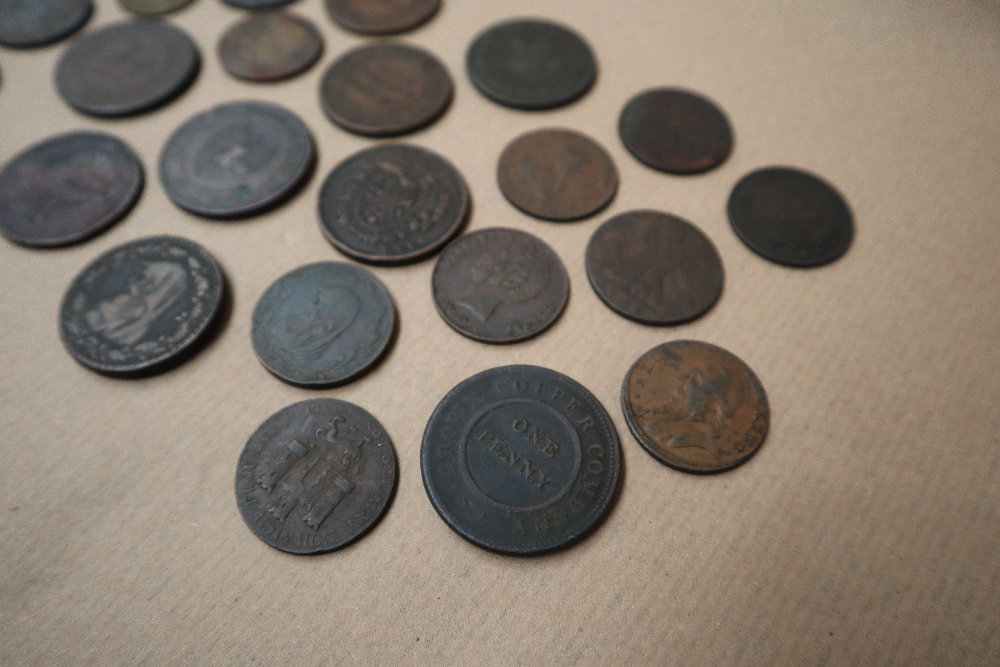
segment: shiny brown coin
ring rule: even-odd
[[[409,31],[419,26],[431,18],[439,9],[442,0],[326,0],[326,8],[329,15],[336,23],[347,30],[366,35],[385,35]]]
[[[765,390],[755,373],[740,359],[723,348],[699,341],[673,341],[655,347],[637,360],[627,374],[622,387],[622,406],[630,430],[644,448],[658,460],[674,468],[693,473],[719,472],[739,465],[751,457],[763,444],[769,428],[770,410]]]
[[[253,15],[229,28],[219,42],[218,51],[221,62],[227,71],[235,77],[252,81],[274,81],[284,79],[305,71],[319,59],[323,49],[323,40],[317,28],[307,19],[281,12],[273,12]]]

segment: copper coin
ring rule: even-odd
[[[326,9],[332,20],[347,30],[366,35],[381,35],[394,34],[411,30],[426,22],[438,11],[442,0],[326,0]]]
[[[80,29],[90,18],[93,12],[93,0],[0,0],[0,44],[8,47],[23,48],[42,46],[61,40]]]
[[[223,34],[218,46],[219,57],[226,70],[235,77],[252,81],[275,81],[291,77],[306,70],[318,60],[323,50],[323,40],[317,29],[309,20],[282,12],[270,12],[254,15],[233,25]]]
[[[145,15],[160,15],[176,11],[190,4],[194,0],[119,0],[119,4],[126,10],[136,14]]]
[[[751,457],[763,444],[769,428],[770,410],[765,390],[755,373],[740,359],[723,348],[699,341],[673,341],[655,347],[638,359],[626,375],[622,389],[622,406],[630,430],[647,452],[663,463],[684,471],[696,473],[718,472],[736,467]]]

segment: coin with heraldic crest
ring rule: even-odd
[[[90,18],[93,12],[93,0],[0,0],[0,45],[17,48],[26,48],[42,46],[61,40],[79,30]]]
[[[428,21],[439,9],[442,0],[326,0],[325,4],[327,12],[334,22],[347,30],[364,35],[387,35],[409,31]]]
[[[190,4],[194,0],[118,0],[119,4],[126,10],[139,15],[156,15],[165,14],[176,11]]]
[[[253,15],[233,25],[223,34],[218,47],[219,57],[226,70],[235,77],[251,81],[275,81],[291,77],[306,70],[318,60],[323,50],[323,40],[317,28],[309,20],[283,12],[268,12]]]

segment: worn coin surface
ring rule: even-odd
[[[232,26],[223,34],[218,47],[219,57],[226,70],[235,77],[253,81],[275,81],[293,76],[306,70],[318,60],[323,50],[323,40],[317,28],[309,20],[282,12],[269,12],[254,15]]]
[[[638,359],[626,375],[622,389],[622,404],[627,422],[634,436],[653,457],[672,467],[689,472],[703,473],[723,471],[739,465],[751,457],[763,444],[769,428],[770,410],[765,390],[755,373],[740,359],[723,348],[699,341],[673,341],[655,347]]]
[[[223,0],[226,4],[240,9],[255,10],[266,10],[284,6],[296,0]]]
[[[22,48],[42,46],[61,40],[80,29],[91,17],[93,10],[92,0],[0,0],[0,45]]]
[[[316,398],[287,406],[267,419],[248,440],[239,458],[235,480],[236,503],[243,519],[252,532],[269,546],[292,554],[313,554],[329,552],[350,544],[370,530],[384,514],[394,493],[397,476],[397,464],[393,445],[381,424],[364,409],[347,402],[331,398]]]
[[[469,204],[468,190],[464,180],[454,166],[437,154],[414,146],[391,144],[366,149],[350,157],[335,168],[323,184],[319,202],[320,227],[325,237],[342,252],[362,261],[387,264],[412,262],[434,253],[457,233],[465,220]]]
[[[772,261],[789,266],[808,267],[830,263],[845,254],[853,241],[854,229],[853,217],[848,206],[836,189],[818,177],[794,168],[782,167],[769,167],[749,173],[736,184],[729,198],[728,214],[732,227],[741,240],[756,253]]]
[[[220,309],[224,287],[221,269],[206,249],[186,239],[169,236],[154,236],[130,242],[107,251],[82,270],[70,285],[62,302],[60,314],[60,334],[66,349],[80,363],[100,372],[112,374],[129,374],[159,370],[182,358],[205,335]]]
[[[607,152],[594,141],[579,133],[560,129],[545,129],[531,132],[517,138],[504,149],[498,164],[498,181],[502,192],[511,203],[531,216],[554,221],[570,221],[590,216],[607,206],[617,192],[618,176],[615,166]]]
[[[348,131],[371,136],[390,136],[414,131],[436,120],[449,106],[453,92],[452,80],[444,66],[432,54],[417,48],[391,42],[360,47],[347,53],[331,65],[321,81],[320,97],[325,114],[335,123]]]
[[[181,9],[189,4],[194,0],[118,0],[120,5],[126,10],[136,14],[145,15],[157,15],[169,13]]]
[[[394,34],[411,30],[426,22],[438,11],[442,0],[326,0],[326,9],[332,20],[347,30],[366,35],[381,35]]]
[[[84,35],[65,51],[56,68],[56,88],[65,101],[81,112],[98,116],[122,116],[136,114],[161,106],[183,92],[193,81],[200,67],[200,58],[196,45],[186,33],[168,23],[146,20],[139,20],[111,24]]]
[[[73,244],[94,236],[125,216],[139,197],[144,185],[144,171],[139,159],[125,143],[110,135],[93,132],[75,132],[50,138],[25,150],[5,165],[0,173],[0,231],[10,240],[23,245],[45,247]]]
[[[651,210],[640,210],[623,213],[608,220],[592,236],[586,251],[586,269],[591,285],[603,302],[620,315],[645,324],[664,325],[683,323],[702,315],[718,300],[723,287],[724,273],[720,256],[709,238],[695,226],[675,216]]]

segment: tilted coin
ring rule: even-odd
[[[695,226],[675,216],[651,210],[640,210],[623,213],[608,220],[593,234],[586,251],[586,270],[592,287],[605,304],[620,315],[645,324],[660,325],[679,324],[696,318],[704,313],[718,300],[723,287],[724,273],[720,256],[709,238]]]
[[[454,531],[477,546],[505,555],[538,555],[569,546],[591,532],[611,508],[618,486],[621,468],[621,452],[615,427],[605,408],[584,386],[558,372],[535,366],[507,366],[484,371],[458,384],[439,402],[424,431],[421,452],[421,468],[425,489],[435,510]]]
[[[309,20],[282,12],[269,12],[252,16],[232,26],[223,34],[218,47],[220,60],[227,71],[238,78],[254,81],[275,81],[293,76],[306,70],[318,60],[323,50],[323,40],[317,28]]]
[[[0,173],[0,231],[10,240],[23,245],[43,247],[69,245],[92,237],[121,219],[134,205],[144,186],[144,171],[139,159],[123,141],[107,134],[92,132],[76,132],[53,137],[28,148],[5,165]]]
[[[415,261],[434,253],[457,233],[465,220],[469,204],[468,190],[463,178],[449,162],[437,154],[414,146],[391,144],[366,149],[350,157],[335,168],[324,182],[320,195],[319,212],[321,229],[326,238],[342,252],[362,261],[377,263],[403,263]]]
[[[93,0],[0,0],[0,45],[19,48],[43,46],[60,40],[79,30],[90,18],[93,12]]]
[[[769,428],[770,410],[765,390],[755,373],[740,359],[723,348],[699,341],[673,341],[655,347],[638,359],[626,375],[622,389],[622,405],[630,430],[646,451],[663,463],[683,471],[699,473],[717,472],[736,467],[751,457],[763,444]]]
[[[266,10],[284,6],[296,0],[223,0],[223,2],[231,6],[239,9],[256,10]]]
[[[429,20],[439,9],[442,0],[326,0],[326,9],[332,20],[345,29],[365,35],[389,35],[412,30]]]
[[[239,458],[235,480],[236,503],[243,520],[253,533],[269,546],[292,554],[313,554],[329,552],[347,546],[368,532],[382,517],[393,495],[397,477],[397,464],[393,445],[381,424],[365,410],[348,402],[330,398],[316,398],[287,406],[267,419],[248,440]]]
[[[192,0],[118,0],[120,5],[126,10],[136,14],[145,15],[157,15],[164,14],[179,10],[192,2]]]

